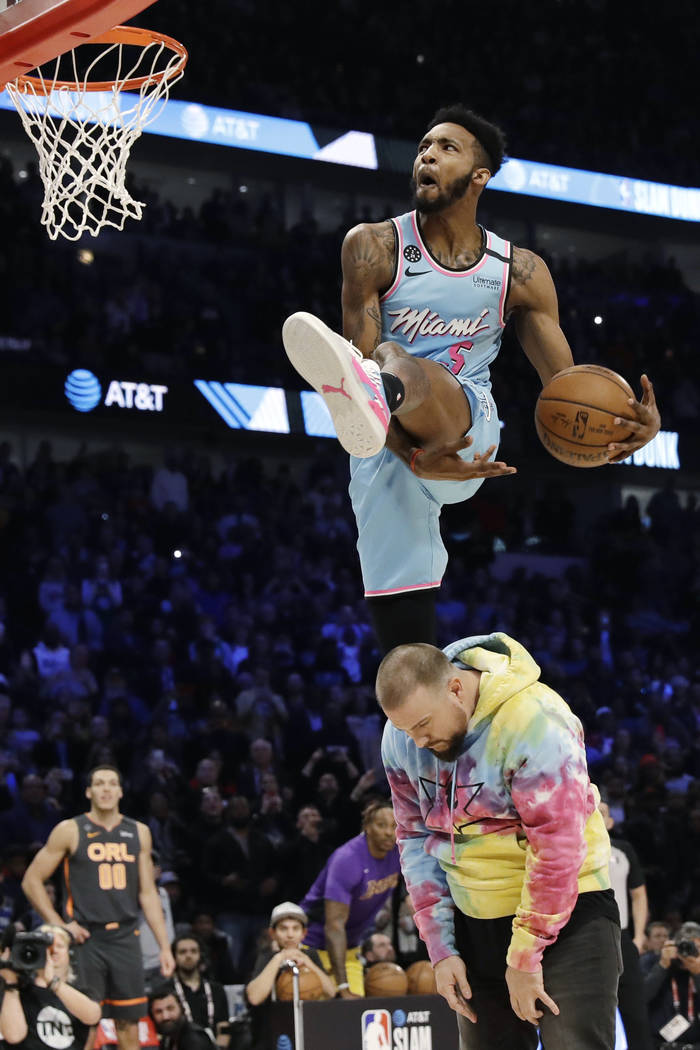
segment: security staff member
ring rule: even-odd
[[[169,977],[175,969],[151,862],[152,841],[149,829],[143,824],[123,816],[118,809],[123,794],[120,773],[114,766],[100,765],[89,772],[86,794],[91,806],[86,814],[59,822],[28,868],[21,886],[32,905],[49,923],[66,926],[79,946],[75,962],[83,982],[95,987],[102,1001],[103,1016],[115,1018],[119,1050],[139,1050],[137,1020],[146,1013],[142,963],[138,935],[139,908],[158,941],[162,976]],[[59,866],[63,864],[65,920],[55,910],[43,885]]]

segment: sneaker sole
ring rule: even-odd
[[[349,454],[359,458],[368,458],[378,453],[385,446],[386,430],[369,405],[369,395],[352,367],[353,356],[336,343],[335,334],[319,319],[309,313],[299,312],[290,316],[283,325],[282,336],[284,347],[292,366],[323,398],[329,410],[338,440]],[[335,388],[324,392],[324,386]]]

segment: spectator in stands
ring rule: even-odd
[[[61,820],[63,814],[47,800],[47,793],[45,785],[41,777],[35,774],[27,773],[22,780],[19,797],[12,807],[0,816],[0,835],[3,841],[31,845],[42,845],[55,825]]]
[[[64,640],[55,624],[47,622],[44,627],[42,635],[32,651],[35,663],[34,664],[37,673],[43,682],[50,682],[57,673],[68,670],[70,666],[70,650],[65,644]]]
[[[293,899],[300,899],[318,875],[333,850],[333,844],[325,828],[320,811],[314,804],[303,805],[298,811],[296,822],[296,833],[287,843],[282,852],[281,868],[285,873],[285,887]]]
[[[173,871],[163,871],[159,879],[159,887],[167,893],[172,920],[176,930],[184,924],[189,910],[188,903],[184,896],[182,883],[179,874]]]
[[[169,503],[182,512],[188,511],[189,499],[188,481],[182,469],[181,458],[174,450],[168,450],[164,456],[164,464],[154,473],[150,491],[150,498],[152,506],[158,511],[163,511]]]
[[[39,585],[38,594],[38,601],[41,608],[50,619],[54,613],[60,612],[64,608],[68,587],[65,566],[61,558],[54,556],[47,563],[43,577]]]
[[[264,779],[268,774],[277,775],[280,767],[279,761],[275,760],[273,746],[269,740],[259,737],[251,741],[248,761],[242,764],[237,773],[236,780],[238,791],[250,798],[261,795],[264,789]]]
[[[202,855],[209,840],[224,828],[224,804],[219,789],[214,786],[202,788],[199,810],[195,820],[186,829],[185,836],[189,857],[189,863],[195,862],[196,872],[200,871],[197,861]]]
[[[263,774],[260,794],[253,801],[257,826],[267,837],[278,850],[282,848],[293,832],[294,822],[288,806],[283,796],[283,792],[274,773]]]
[[[212,1039],[203,1028],[186,1019],[179,1001],[171,984],[164,984],[153,990],[149,996],[148,1003],[149,1012],[160,1038],[160,1047],[164,1050],[211,1050],[215,1045]]]
[[[140,945],[143,959],[144,977],[147,992],[154,983],[158,984],[163,983],[160,968],[160,948],[151,929],[142,912],[139,917],[139,927]],[[160,853],[154,849],[151,854],[154,879],[162,907],[167,937],[172,942],[175,935],[174,925],[169,895],[164,887],[160,883],[162,872]]]
[[[309,969],[318,975],[325,998],[334,998],[336,990],[335,984],[323,967],[319,954],[314,948],[302,947],[308,925],[308,919],[302,908],[291,902],[284,902],[274,907],[270,917],[269,932],[270,944],[261,950],[255,962],[251,978],[245,989],[247,1000],[254,1006],[259,1006],[274,993],[275,981],[285,964],[294,963],[301,969]]]
[[[219,1027],[228,1021],[229,1012],[227,1000],[223,985],[202,974],[203,962],[201,946],[195,935],[185,933],[177,937],[171,945],[176,966],[172,980],[174,988],[185,1018],[205,1029],[213,1040],[217,1042],[222,1034]]]
[[[221,763],[219,759],[209,755],[201,758],[197,764],[194,776],[189,783],[189,797],[188,808],[196,811],[200,805],[203,791],[208,788],[214,788],[222,797],[225,791],[221,782]]]
[[[65,593],[62,603],[51,610],[48,617],[48,623],[54,625],[71,648],[83,641],[87,643],[91,651],[97,651],[102,649],[103,629],[102,622],[93,609],[86,607],[83,603],[81,590],[76,584],[68,582],[65,588]]]
[[[203,952],[204,971],[224,986],[236,983],[236,973],[234,969],[230,950],[231,946],[230,939],[223,931],[216,928],[213,917],[209,912],[199,912],[192,917],[191,931],[197,938]]]
[[[271,688],[269,671],[266,667],[258,666],[254,671],[252,679],[246,687],[240,691],[235,701],[236,713],[240,723],[251,738],[262,738],[281,744],[283,727],[288,718],[288,713],[282,697]]]
[[[392,962],[396,962],[396,954],[391,940],[386,934],[375,932],[368,935],[361,944],[361,955],[367,967],[374,963],[387,961]]]
[[[47,683],[47,694],[52,698],[60,698],[61,702],[67,703],[70,698],[91,699],[98,694],[98,682],[90,666],[90,649],[86,644],[78,643],[70,651],[70,657],[69,666],[56,672]]]
[[[646,928],[646,933],[645,950],[641,957],[641,962],[646,966],[652,965],[650,961],[645,958],[654,955],[654,961],[658,961],[660,955],[665,943],[670,939],[671,932],[671,928],[668,923],[661,921],[651,921]]]
[[[107,626],[113,614],[122,604],[123,597],[121,584],[119,580],[112,578],[110,564],[108,558],[104,556],[100,556],[95,559],[93,576],[82,579],[81,594],[83,603],[85,607],[94,611],[101,620],[103,627]]]
[[[244,795],[235,795],[229,800],[226,811],[226,828],[210,839],[202,857],[203,881],[208,890],[208,900],[215,911],[217,923],[231,938],[231,949],[234,968],[244,967],[252,961],[253,946],[261,930],[265,928],[270,902],[279,889],[279,863],[272,845],[265,835],[252,826],[250,802]]]

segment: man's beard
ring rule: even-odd
[[[166,1036],[170,1036],[177,1032],[182,1026],[184,1018],[180,1017],[181,1018],[161,1022],[156,1026],[159,1034]]]
[[[413,199],[413,204],[418,213],[423,215],[439,213],[463,198],[467,192],[473,176],[473,169],[469,173],[457,179],[446,189],[429,201],[419,202],[417,197],[418,185],[414,177],[410,182]]]
[[[457,734],[451,738],[449,747],[441,751],[438,751],[431,748],[427,748],[434,756],[443,761],[452,762],[456,760],[462,752],[466,735],[466,732]]]

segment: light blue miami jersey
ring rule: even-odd
[[[396,232],[396,268],[392,284],[381,298],[382,342],[394,341],[411,354],[440,362],[461,384],[471,410],[470,446],[458,454],[466,460],[500,444],[500,423],[491,390],[489,367],[499,352],[505,320],[505,307],[510,284],[513,252],[511,243],[483,229],[482,253],[468,270],[450,270],[433,257],[421,236],[415,211],[391,219]],[[435,481],[418,478],[399,457],[386,447],[374,457],[351,460],[350,494],[358,526],[358,547],[366,597],[380,597],[439,587],[448,556],[440,533],[439,518],[442,505],[469,500],[484,482],[483,476],[461,481]]]
[[[392,284],[380,300],[382,324],[382,341],[395,341],[410,354],[435,360],[442,364],[460,381],[469,380],[474,384],[490,389],[489,366],[498,354],[505,322],[504,311],[510,284],[512,261],[512,246],[510,242],[482,228],[482,252],[474,264],[467,270],[449,269],[435,259],[422,239],[415,210],[392,219],[396,234],[396,270]]]

